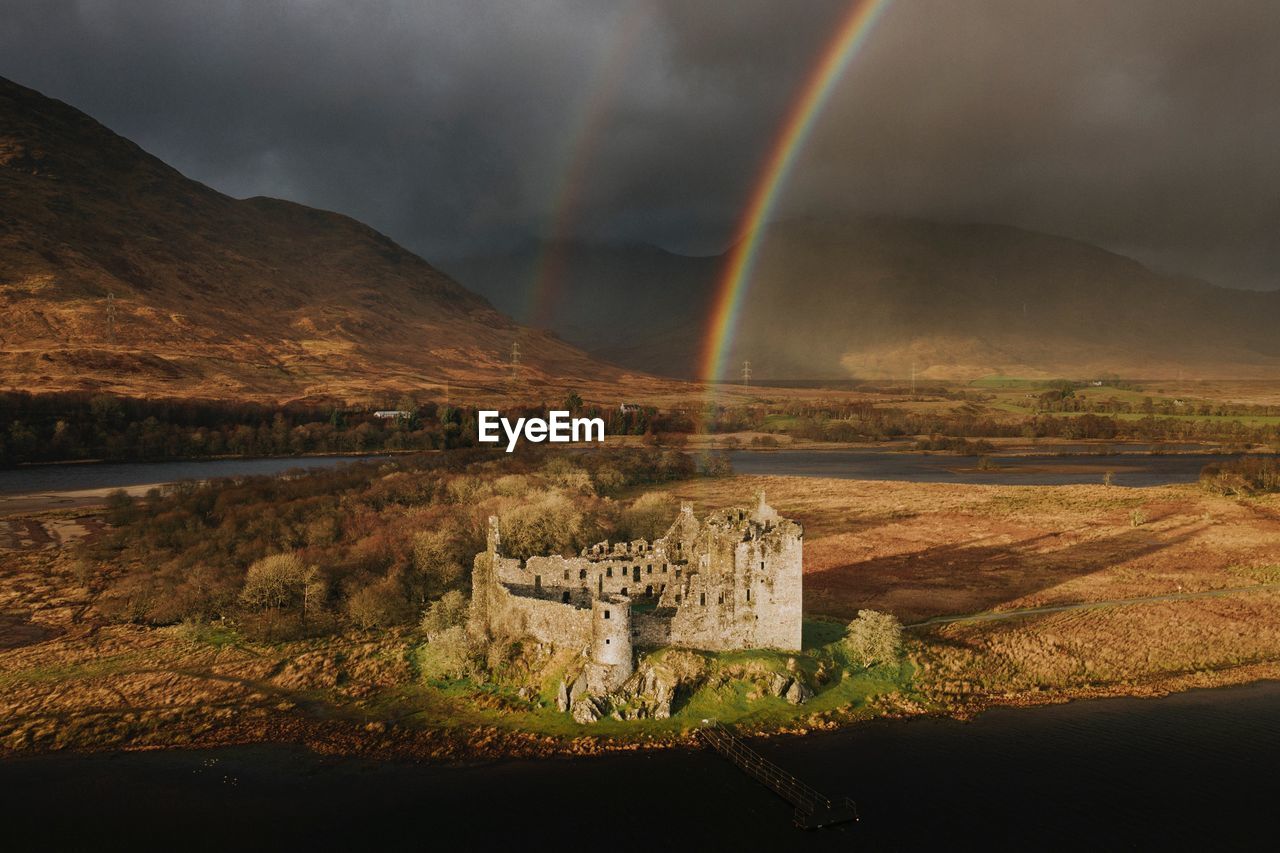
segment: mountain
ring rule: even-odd
[[[603,387],[638,378],[594,359],[551,334],[521,327],[432,266],[371,228],[344,216],[271,198],[232,199],[188,178],[79,111],[0,77],[0,362],[7,387],[28,390],[104,389],[129,394],[227,398],[385,400],[401,392],[438,393],[444,384],[481,393],[506,388],[512,342],[520,342],[524,388]]]
[[[504,254],[465,258],[442,264],[455,278],[486,297],[505,312],[535,324],[545,324],[563,338],[606,360],[621,364],[643,363],[647,372],[683,377],[691,375],[688,367],[701,338],[696,322],[708,313],[712,287],[723,262],[720,257],[691,257],[671,253],[651,245],[609,245],[567,241],[528,245]]]
[[[750,359],[756,378],[906,378],[914,369],[919,376],[962,379],[995,374],[1030,377],[1117,375],[1137,377],[1273,378],[1280,374],[1280,339],[1273,319],[1280,315],[1280,292],[1233,290],[1153,271],[1131,259],[1082,242],[1001,225],[945,223],[886,217],[831,217],[777,222],[765,231],[726,365]],[[568,253],[563,265],[575,291],[594,286],[593,300],[608,307],[615,338],[584,334],[571,308],[553,317],[549,327],[599,356],[638,369],[685,377],[695,375],[713,287],[725,260],[665,255],[663,276],[651,286],[679,281],[679,298],[669,296],[658,314],[644,311],[650,299],[634,274],[656,250],[578,248]],[[460,280],[496,294],[516,284],[502,278],[504,264],[476,261],[458,271]],[[608,257],[608,264],[577,260]]]

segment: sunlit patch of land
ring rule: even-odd
[[[696,684],[665,719],[613,720],[582,726],[554,707],[567,662],[549,650],[516,645],[491,658],[485,676],[437,678],[425,675],[427,640],[411,623],[362,629],[349,623],[308,637],[246,631],[238,619],[192,619],[169,625],[134,624],[104,608],[93,569],[76,546],[109,534],[99,509],[33,510],[16,507],[0,520],[0,749],[145,748],[289,740],[331,751],[447,757],[585,752],[678,742],[706,715],[760,730],[800,731],[851,722],[881,713],[970,712],[993,702],[1027,703],[1094,695],[1146,693],[1280,676],[1280,589],[1280,500],[1278,495],[1226,496],[1196,485],[1136,489],[1113,486],[989,486],[738,476],[677,480],[659,486],[674,499],[695,501],[699,513],[736,503],[762,487],[772,505],[805,527],[805,649],[800,653],[754,651],[716,655],[668,650],[652,660]],[[907,656],[899,665],[852,666],[841,647],[845,624],[866,609],[890,613],[907,625]],[[403,525],[425,474],[374,477],[381,521],[365,512],[363,525]],[[798,706],[771,692],[770,685],[796,672],[815,685],[818,695]],[[962,618],[1057,605],[1073,609],[978,621]],[[635,484],[610,498],[626,505],[652,487]],[[466,483],[470,501],[485,492],[474,478]],[[919,625],[938,616],[956,621]]]

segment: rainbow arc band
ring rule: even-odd
[[[815,123],[839,78],[865,44],[876,23],[890,4],[890,0],[854,0],[790,107],[740,221],[724,272],[717,286],[701,359],[700,375],[704,382],[712,383],[723,375],[725,358],[731,346],[744,294],[748,287],[763,228]]]

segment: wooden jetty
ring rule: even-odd
[[[849,797],[834,801],[766,759],[750,748],[727,728],[714,720],[703,720],[703,725],[697,730],[702,740],[731,762],[793,806],[796,826],[806,829],[814,829],[858,820],[856,805]]]

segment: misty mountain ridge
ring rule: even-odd
[[[1280,371],[1280,342],[1271,319],[1280,314],[1280,292],[1227,289],[1189,278],[1159,273],[1132,259],[1083,242],[1004,225],[936,222],[897,217],[831,216],[784,220],[766,228],[725,365],[731,379],[741,361],[750,360],[756,378],[903,378],[910,375],[960,379],[991,375],[1039,377],[1104,375],[1267,378]],[[696,376],[713,293],[728,258],[690,258],[653,248],[570,244],[558,247],[562,262],[561,295],[548,327],[597,356],[636,369],[683,377]],[[522,254],[473,259],[452,268],[458,279],[507,309],[528,280],[529,264],[541,251],[527,248]]]

